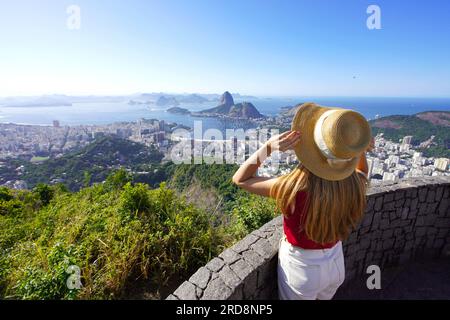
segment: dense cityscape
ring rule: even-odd
[[[149,146],[154,146],[169,160],[174,146],[181,141],[171,134],[178,129],[191,130],[184,126],[155,119],[141,119],[135,122],[122,122],[105,125],[95,125],[61,126],[58,120],[53,121],[53,126],[22,125],[14,124],[0,124],[0,169],[4,164],[5,159],[13,159],[18,158],[37,164],[41,163],[51,158],[60,158],[65,154],[74,150],[78,150],[92,143],[96,138],[104,136],[113,136]],[[445,158],[426,157],[411,144],[413,136],[404,136],[402,140],[397,142],[385,139],[382,133],[375,136],[375,148],[367,156],[371,182],[392,181],[410,177],[433,176],[450,176],[449,164],[450,160]],[[260,175],[266,176],[284,174],[289,172],[298,162],[293,151],[280,154],[276,154],[267,159],[259,171]],[[289,117],[278,116],[254,120],[259,131],[269,128],[288,127],[290,121]],[[233,160],[238,163],[243,160],[243,156],[249,153],[249,144],[235,138],[235,142],[229,140],[233,147]],[[27,182],[20,180],[4,181],[3,185],[15,189],[27,189]],[[433,135],[428,140],[422,141],[418,147],[422,150],[433,143]],[[225,141],[217,141],[213,142],[204,140],[200,145],[203,151],[211,143],[222,143]],[[194,146],[194,139],[190,138],[183,142]],[[17,167],[16,171],[20,173],[21,167]],[[195,147],[190,155],[194,156]]]

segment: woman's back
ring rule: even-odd
[[[333,247],[337,242],[322,244],[316,242],[308,238],[304,226],[308,209],[307,205],[308,197],[308,193],[304,191],[299,191],[296,196],[294,210],[288,215],[284,215],[283,222],[284,233],[288,242],[293,245],[305,249],[327,249]]]

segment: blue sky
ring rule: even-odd
[[[125,94],[139,92],[181,92],[218,93],[227,90],[244,94],[294,96],[405,96],[450,97],[450,0],[415,1],[393,0],[382,1],[346,0],[339,1],[323,0],[238,0],[70,0],[3,0],[0,4],[0,96],[60,93],[71,94]],[[381,8],[381,30],[369,30],[366,26],[367,8],[372,3]],[[73,3],[81,8],[81,30],[69,30],[66,23],[68,16],[66,9]]]

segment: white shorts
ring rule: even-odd
[[[278,261],[278,291],[280,300],[329,300],[333,297],[340,285],[344,282],[345,276],[344,256],[343,255],[342,244],[340,241],[333,247],[329,249],[317,249],[313,250],[296,247],[287,242],[284,237],[280,242]]]

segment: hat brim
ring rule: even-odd
[[[335,181],[343,180],[351,175],[355,170],[360,158],[356,157],[347,162],[343,163],[338,166],[331,166],[314,141],[314,129],[316,123],[322,114],[329,110],[336,109],[340,110],[340,108],[332,108],[320,106],[313,103],[305,103],[298,108],[293,120],[291,129],[301,133],[300,141],[296,146],[294,150],[300,162],[311,172],[315,175],[326,180]]]

